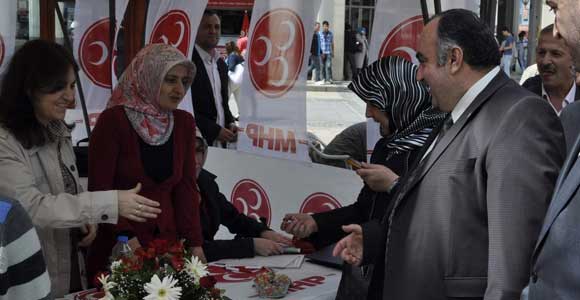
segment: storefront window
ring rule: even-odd
[[[17,5],[17,18],[16,49],[20,48],[26,41],[33,39],[38,39],[40,36],[40,11],[39,0],[18,0]]]

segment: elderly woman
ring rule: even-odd
[[[159,203],[138,195],[139,182],[122,189],[98,192],[83,192],[79,182],[71,140],[71,130],[64,122],[65,110],[75,105],[75,65],[73,57],[60,45],[48,41],[34,40],[27,43],[15,53],[3,78],[0,93],[0,165],[0,195],[18,200],[30,215],[39,235],[51,281],[53,296],[60,297],[70,292],[81,289],[79,261],[75,250],[77,246],[88,246],[96,236],[96,223],[117,223],[120,216],[140,223],[147,218],[155,218],[160,211],[157,207]],[[69,228],[80,228],[76,232]]]
[[[391,187],[380,184],[381,172],[386,166],[401,176],[408,172],[414,161],[418,159],[421,148],[434,127],[444,120],[445,115],[433,110],[431,103],[431,97],[426,86],[416,80],[417,66],[400,57],[393,56],[380,59],[361,71],[348,87],[366,103],[366,116],[380,123],[382,137],[376,144],[369,164],[363,163],[357,174],[366,182],[354,204],[327,212],[314,214],[289,214],[285,216],[282,229],[301,238],[307,237],[318,249],[336,242],[346,235],[340,226],[350,224],[361,224],[371,220],[379,221],[383,218],[391,198]],[[368,269],[362,270],[345,264],[337,299],[366,299],[370,276]],[[378,272],[384,268],[377,268]]]
[[[99,232],[99,236],[89,252],[89,275],[105,268],[117,235],[128,236],[133,247],[146,246],[153,240],[159,238],[169,240],[183,239],[196,255],[204,259],[202,247],[202,237],[199,216],[199,194],[196,187],[195,138],[195,121],[191,114],[177,108],[191,85],[196,72],[194,64],[176,49],[164,44],[151,44],[141,50],[123,74],[113,92],[107,108],[100,116],[91,136],[89,151],[89,190],[104,190],[134,186],[138,181],[143,184],[142,195],[158,201],[162,212],[157,219],[142,223],[137,223],[130,219],[122,218],[115,228],[103,228]]]

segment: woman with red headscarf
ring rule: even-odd
[[[121,219],[115,227],[100,228],[98,236],[89,254],[89,276],[106,267],[116,236],[125,235],[131,240],[129,244],[135,246],[145,245],[157,238],[170,240],[185,239],[186,245],[193,248],[194,254],[205,260],[202,248],[202,238],[199,217],[199,194],[195,184],[196,178],[195,165],[195,122],[192,115],[177,108],[190,87],[196,72],[194,64],[175,48],[162,44],[150,44],[140,51],[122,76],[112,95],[107,108],[100,116],[91,136],[89,152],[89,190],[108,190],[113,188],[132,187],[139,183],[143,184],[140,194],[160,203],[161,214],[156,218],[144,223],[137,223],[127,219]]]

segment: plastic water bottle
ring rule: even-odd
[[[112,247],[112,252],[111,256],[112,260],[117,260],[123,257],[128,257],[132,256],[133,252],[131,248],[128,243],[128,237],[126,236],[118,236],[117,238],[117,242],[113,248]]]

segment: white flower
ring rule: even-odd
[[[186,261],[184,269],[191,278],[193,278],[195,283],[199,285],[200,278],[207,276],[209,273],[207,270],[207,266],[200,261],[197,256],[192,256],[191,260],[186,259],[185,262]]]
[[[181,296],[181,287],[177,286],[178,281],[171,276],[167,276],[161,281],[157,275],[154,275],[149,283],[145,284],[145,291],[149,294],[143,300],[178,300]]]
[[[120,260],[116,260],[111,263],[111,271],[113,271],[120,267],[121,267],[122,263],[122,261]]]
[[[114,296],[111,294],[110,290],[116,286],[116,283],[112,281],[108,281],[108,278],[111,276],[102,274],[97,278],[102,285],[105,295],[101,298],[98,300],[114,300]]]

